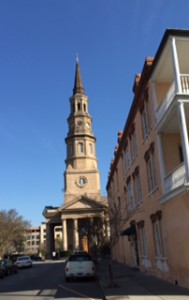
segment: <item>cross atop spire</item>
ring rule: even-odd
[[[81,75],[79,63],[79,56],[80,55],[76,54],[76,62],[75,77],[74,87],[73,91],[73,95],[74,95],[78,93],[83,94],[84,96],[85,92],[85,91],[83,87]]]
[[[76,57],[76,63],[79,64],[79,54],[77,52]]]

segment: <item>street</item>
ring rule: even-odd
[[[28,269],[22,269],[18,271],[18,274],[12,275],[0,280],[0,299],[3,300],[31,300],[36,299],[40,300],[57,299],[83,299],[98,300],[103,298],[102,292],[98,283],[98,280],[77,280],[71,281],[67,283],[64,279],[64,267],[65,263],[61,261],[47,261],[45,262],[40,262],[34,263],[32,268]]]

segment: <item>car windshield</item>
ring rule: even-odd
[[[23,257],[19,257],[18,260],[22,261],[23,260],[29,260],[29,257],[25,257],[27,256]]]
[[[69,257],[69,261],[75,261],[79,262],[84,261],[90,261],[93,259],[88,255],[73,255]]]

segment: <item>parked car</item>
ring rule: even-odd
[[[16,263],[17,267],[20,268],[27,268],[32,267],[33,263],[32,265],[32,261],[30,257],[28,256],[21,256],[17,258]]]
[[[0,265],[0,278],[4,278],[5,274],[4,271],[4,267],[3,269]]]
[[[88,255],[88,253],[86,251],[82,250],[74,250],[73,254],[76,255]]]
[[[81,254],[74,254],[69,257],[66,263],[65,268],[65,280],[67,281],[71,279],[78,278],[93,278],[93,280],[96,276],[95,264],[94,263],[90,255],[83,253]]]
[[[15,263],[8,259],[2,259],[4,260],[0,260],[0,266],[3,271],[4,271],[4,275],[5,275],[8,276],[6,275],[14,274],[18,272],[17,265]]]
[[[34,261],[42,261],[42,258],[38,255],[31,255],[31,260]]]

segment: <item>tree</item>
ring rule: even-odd
[[[62,238],[56,238],[55,241],[55,249],[58,254],[60,254],[63,250],[63,242]]]
[[[127,215],[127,209],[126,204],[124,208],[121,207],[121,201],[116,202],[113,202],[111,206],[109,207],[110,223],[110,228],[111,232],[110,239],[110,243],[111,253],[112,251],[114,246],[118,243],[120,236],[121,231],[123,230],[124,226],[126,223],[128,218]]]
[[[110,282],[109,286],[112,287],[117,286],[115,282],[114,283],[113,264],[113,250],[114,246],[118,243],[120,236],[121,232],[123,229],[128,219],[127,212],[127,205],[124,200],[122,203],[118,197],[118,201],[115,201],[111,194],[110,190],[109,192],[109,208],[110,228],[110,261],[109,266]]]
[[[123,234],[125,227],[127,223],[130,219],[131,215],[129,212],[128,204],[125,200],[125,194],[119,195],[121,196],[117,198],[112,195],[111,191],[109,191],[109,196],[108,194],[109,202],[109,207],[110,227],[110,257],[111,259],[109,267],[110,273],[110,286],[114,286],[115,285],[112,267],[113,263],[112,264],[113,258],[113,251],[115,246],[118,242],[120,238],[121,234]],[[143,209],[139,206],[135,209],[135,213],[140,211]],[[130,221],[129,227],[132,225]]]
[[[5,210],[1,210],[0,213],[0,257],[4,257],[4,254],[15,252],[19,252],[23,250],[24,248],[24,237],[25,229],[29,227],[30,225],[29,221],[25,220],[22,216],[21,217],[15,209],[11,209],[7,211]]]
[[[46,241],[44,241],[44,242],[40,244],[39,248],[39,252],[41,255],[43,260],[45,260],[46,254]]]
[[[98,213],[94,216],[89,218],[90,217],[80,220],[80,225],[78,229],[80,235],[87,236],[87,241],[88,239],[90,253],[94,256],[96,256],[98,251],[107,239],[108,237],[108,225],[107,210],[103,210],[105,211],[102,213]]]

